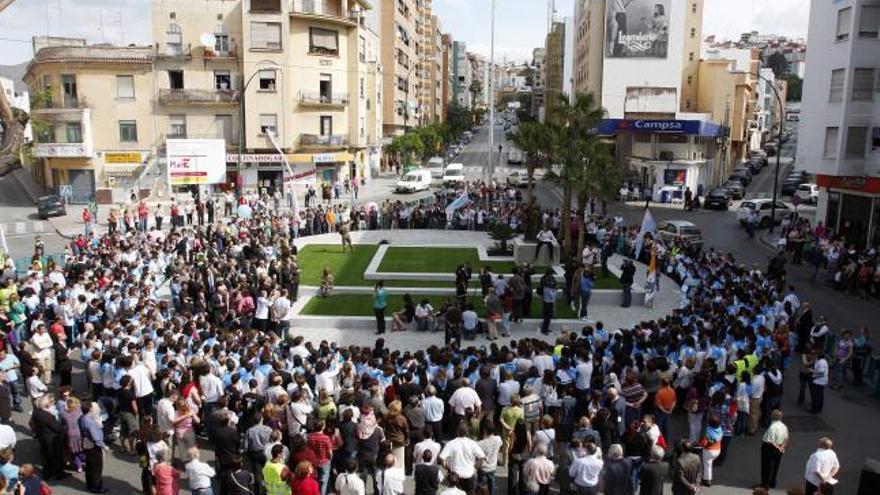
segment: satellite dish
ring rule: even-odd
[[[214,35],[210,33],[203,33],[200,37],[200,41],[204,47],[212,49],[214,48],[216,40]]]

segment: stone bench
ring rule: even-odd
[[[535,266],[548,266],[560,264],[560,254],[561,250],[558,242],[554,242],[550,251],[545,247],[541,249],[540,256],[535,260],[536,242],[526,241],[521,237],[517,237],[512,241],[514,260],[517,265],[528,262]]]

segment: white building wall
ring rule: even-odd
[[[608,58],[606,46],[603,67],[602,104],[607,111],[608,118],[624,118],[624,107],[627,87],[676,88],[676,95],[680,97],[680,89],[682,76],[684,51],[684,33],[685,9],[689,7],[687,0],[671,0],[668,14],[669,38],[666,58]],[[599,22],[606,22],[605,18]]]
[[[568,95],[570,101],[574,102],[575,92],[573,87],[575,48],[575,32],[576,28],[573,16],[569,16],[563,19],[565,28],[563,46],[563,93]]]
[[[871,68],[880,73],[880,41],[876,38],[859,37],[859,27],[862,5],[877,5],[876,1],[862,0],[842,0],[834,3],[823,0],[812,0],[809,25],[809,39],[800,118],[796,168],[815,174],[849,176],[880,176],[880,152],[871,151],[871,132],[874,127],[880,127],[880,96],[875,91],[873,101],[852,101],[854,68]],[[868,137],[863,158],[845,158],[847,131],[848,127],[868,127]],[[842,102],[829,102],[831,74],[834,69],[846,69]],[[837,40],[838,10],[851,7],[853,14],[847,40]],[[839,128],[836,145],[837,153],[833,156],[825,156],[826,133],[829,127]]]

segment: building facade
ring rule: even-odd
[[[588,93],[600,96],[602,89],[603,43],[605,30],[604,9],[604,0],[576,0],[574,22],[576,32],[574,40],[575,52],[573,73],[574,81],[574,92],[579,93]]]
[[[418,125],[419,119],[419,79],[417,71],[419,66],[419,55],[416,47],[420,36],[416,28],[416,21],[421,11],[415,0],[382,0],[381,60],[383,69],[383,97],[384,133],[386,137],[402,134],[406,128]]]
[[[820,192],[816,219],[857,247],[876,246],[880,243],[880,102],[876,82],[880,64],[880,52],[877,48],[880,5],[871,0],[844,0],[833,2],[813,0],[811,4],[806,62],[806,74],[801,105],[796,168],[815,175]]]
[[[473,69],[471,61],[466,50],[466,46],[465,42],[453,41],[452,69],[453,101],[458,105],[465,108],[471,108],[472,101],[470,89],[473,78]]]

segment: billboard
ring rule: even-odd
[[[670,0],[608,0],[606,4],[606,26],[605,57],[610,58],[666,58],[668,49],[668,37]]]
[[[225,139],[167,139],[166,144],[168,177],[170,186],[218,184],[226,182],[226,158]]]

